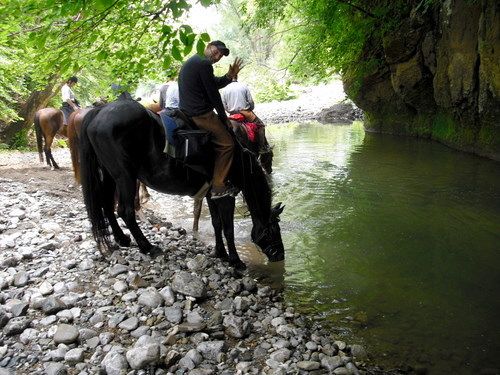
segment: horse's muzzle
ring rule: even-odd
[[[284,260],[285,255],[283,246],[279,244],[272,244],[263,249],[263,252],[267,257],[270,262],[275,262]]]

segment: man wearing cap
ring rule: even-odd
[[[211,133],[216,154],[212,184],[212,190],[211,195],[214,200],[235,193],[232,189],[226,186],[226,179],[232,164],[234,143],[228,127],[228,120],[222,102],[221,97],[218,90],[229,84],[238,74],[242,66],[242,60],[237,58],[223,77],[215,77],[212,65],[220,60],[224,56],[229,56],[229,50],[223,42],[217,40],[209,43],[205,49],[204,56],[194,55],[185,62],[180,70],[178,83],[179,87],[179,108],[193,120],[198,127]]]

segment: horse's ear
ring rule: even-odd
[[[277,217],[282,213],[285,207],[286,206],[282,206],[282,202],[278,202],[273,208],[273,212],[276,216]]]

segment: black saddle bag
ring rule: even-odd
[[[203,130],[177,129],[174,136],[176,140],[175,153],[175,158],[182,160],[185,164],[192,165],[202,165],[206,163],[207,157],[211,151],[210,142],[210,132]]]

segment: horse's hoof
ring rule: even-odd
[[[116,243],[117,242],[119,246],[124,247],[129,247],[131,243],[131,238],[127,235],[123,235],[125,236],[116,239]]]
[[[215,257],[225,261],[227,261],[229,260],[229,256],[228,255],[225,251],[221,250],[216,250],[215,253]]]
[[[112,253],[115,252],[115,251],[120,249],[120,247],[118,245],[114,243],[110,243],[108,246],[108,250],[112,252]]]
[[[247,266],[239,259],[235,260],[231,260],[229,261],[230,265],[236,269],[237,270],[242,271],[247,269]]]
[[[161,255],[163,255],[163,252],[161,248],[157,246],[152,246],[152,247],[148,252],[149,255],[153,258],[155,258]]]

